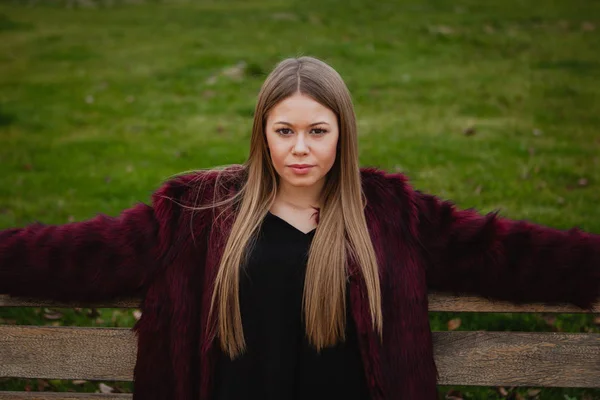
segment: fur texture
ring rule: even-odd
[[[384,334],[382,343],[371,328],[365,285],[356,266],[350,261],[348,267],[351,283],[350,295],[352,312],[359,334],[359,344],[372,399],[437,400],[436,375],[428,316],[427,294],[429,289],[458,293],[469,293],[516,302],[569,302],[588,309],[600,295],[600,236],[577,230],[561,231],[521,221],[510,221],[495,214],[481,215],[473,210],[457,210],[452,203],[411,189],[404,175],[387,173],[374,168],[362,168],[363,188],[368,202],[365,212],[380,267],[383,300]],[[212,285],[232,220],[231,215],[217,221],[212,210],[192,212],[181,205],[193,205],[199,199],[213,199],[215,173],[183,175],[166,183],[154,193],[151,206],[140,204],[125,211],[118,217],[99,216],[88,221],[57,226],[32,225],[0,232],[0,293],[65,301],[98,301],[123,296],[142,296],[142,316],[133,329],[138,337],[138,352],[135,370],[134,399],[206,400],[211,398],[215,355],[214,331],[207,323]],[[233,179],[225,188],[232,193],[240,187]],[[196,190],[200,181],[205,184],[201,194]]]

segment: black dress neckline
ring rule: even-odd
[[[274,219],[280,221],[289,227],[302,235],[307,236],[311,236],[315,234],[316,228],[314,228],[310,231],[308,232],[304,232],[299,229],[291,224],[287,221],[280,217],[274,214],[270,211],[268,211],[267,215],[271,217],[274,217]]]

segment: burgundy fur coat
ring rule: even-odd
[[[371,329],[365,285],[355,265],[349,264],[351,309],[358,331],[360,348],[372,399],[433,400],[437,398],[436,376],[428,314],[428,290],[469,293],[516,302],[568,302],[586,308],[599,298],[600,292],[600,236],[577,230],[561,231],[521,221],[511,221],[495,214],[481,215],[473,210],[458,210],[451,203],[412,189],[403,174],[390,174],[374,168],[361,168],[363,187],[368,203],[365,212],[380,268],[384,325],[383,344]],[[138,204],[114,218],[101,215],[87,221],[57,226],[34,225],[0,231],[0,293],[65,301],[96,301],[125,296],[142,296],[142,316],[133,329],[138,336],[138,352],[135,370],[134,398],[138,400],[195,400],[211,398],[215,342],[207,334],[207,313],[215,274],[232,219],[216,224],[211,210],[192,213],[180,205],[213,198],[214,174],[188,174],[171,180],[153,194],[152,205]],[[239,183],[231,179],[227,190],[233,192],[239,188]],[[199,178],[208,184],[200,194],[196,189]]]

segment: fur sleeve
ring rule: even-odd
[[[419,214],[419,235],[423,246],[427,269],[428,284],[430,289],[456,293],[468,293],[520,303],[524,302],[571,303],[583,308],[589,308],[600,298],[600,236],[584,232],[576,228],[564,231],[534,224],[526,221],[515,221],[503,218],[494,213],[480,215],[474,210],[458,210],[453,203],[416,191],[416,203]]]
[[[87,221],[58,225],[33,224],[22,228],[16,228],[0,231],[0,293],[21,297],[40,298],[59,301],[77,301],[90,302],[111,299],[117,297],[143,295],[160,265],[165,251],[171,248],[172,233],[178,222],[174,202],[164,200],[165,196],[175,200],[181,196],[186,186],[183,178],[177,178],[166,183],[154,193],[152,206],[141,203],[123,211],[118,217],[112,217],[101,214]]]

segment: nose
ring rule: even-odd
[[[304,134],[300,134],[296,136],[297,138],[294,144],[292,151],[295,154],[304,154],[308,153],[308,147],[306,143],[304,138]]]

